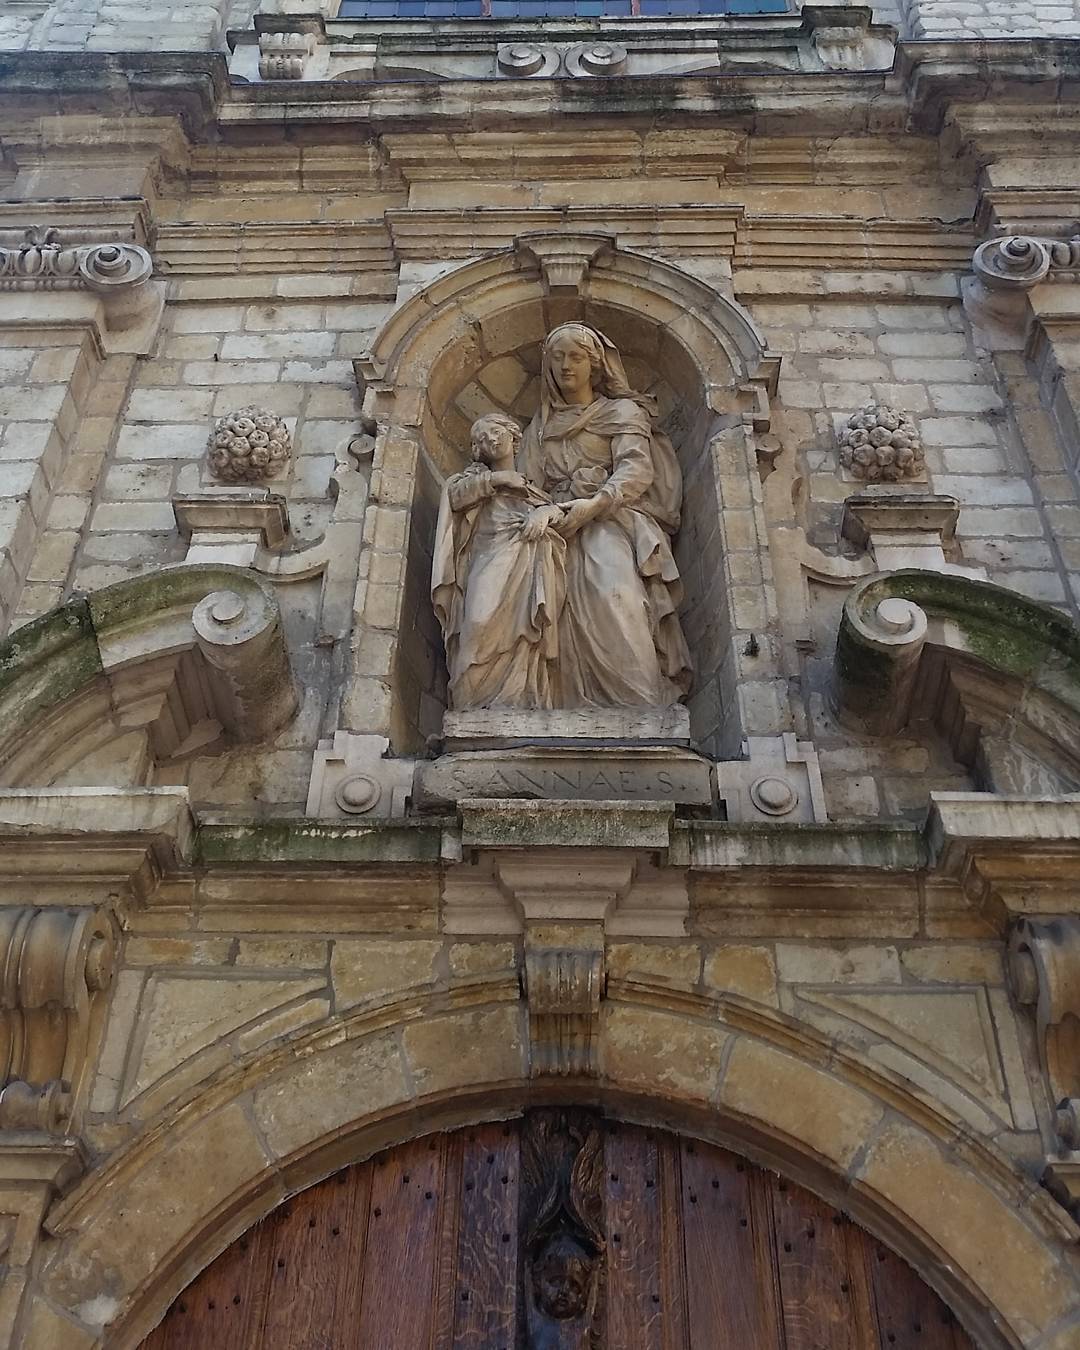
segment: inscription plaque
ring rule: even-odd
[[[689,805],[710,805],[713,799],[710,764],[692,752],[666,748],[634,749],[534,749],[456,752],[418,766],[413,797],[416,805],[431,807],[473,798],[512,798],[521,799],[665,801]]]

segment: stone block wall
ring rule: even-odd
[[[1069,38],[1080,36],[1080,5],[1071,0],[1054,3],[1043,0],[900,0],[904,13],[904,28],[912,37],[923,40],[983,38],[1026,38],[1030,37]]]
[[[775,349],[785,352],[780,389],[787,429],[802,451],[807,532],[812,543],[830,550],[846,547],[839,539],[843,502],[863,486],[840,466],[836,435],[852,413],[873,400],[910,412],[920,430],[925,450],[926,480],[916,488],[954,496],[962,504],[956,531],[955,560],[986,568],[987,579],[1035,599],[1063,605],[1075,613],[1080,600],[1074,566],[1064,558],[1056,540],[1061,505],[1076,503],[1076,490],[1034,380],[1016,353],[994,351],[970,322],[957,298],[943,294],[938,299],[925,294],[908,302],[751,302]],[[911,279],[918,290],[946,291],[956,286],[955,278]]]
[[[0,517],[0,625],[30,618],[57,605],[64,596],[87,515],[89,483],[85,457],[97,455],[102,429],[101,410],[115,402],[131,369],[129,357],[103,361],[88,333],[28,327],[23,331],[13,327],[0,334]]]

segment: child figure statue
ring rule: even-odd
[[[563,519],[564,510],[513,468],[522,434],[518,424],[506,415],[494,413],[478,418],[471,428],[472,463],[445,483],[436,533],[432,581],[432,601],[444,635],[450,680],[450,706],[456,709],[497,708],[548,708],[559,705],[556,690],[558,659],[558,620],[565,598],[565,541],[550,527]]]

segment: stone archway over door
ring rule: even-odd
[[[141,1350],[549,1350],[905,1350],[973,1350],[973,1345],[934,1292],[899,1257],[813,1194],[714,1145],[581,1112],[542,1110],[516,1120],[423,1137],[340,1172],[283,1204],[232,1245],[180,1295]],[[550,1291],[573,1261],[578,1292],[591,1303],[582,1317],[545,1318],[526,1273],[544,1265]]]

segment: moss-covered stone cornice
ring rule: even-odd
[[[1009,103],[1009,116],[1015,121],[1017,103],[1030,105],[1031,127],[1036,129],[1041,110],[1073,101],[1080,86],[1080,41],[1066,38],[900,43],[892,72],[800,73],[761,70],[702,75],[537,79],[515,81],[509,101],[505,80],[409,79],[230,83],[223,53],[13,53],[0,55],[0,135],[16,134],[44,118],[78,115],[90,97],[96,119],[122,119],[130,136],[130,117],[177,119],[192,142],[209,142],[232,126],[266,123],[282,131],[314,124],[365,124],[373,130],[503,128],[594,117],[609,123],[627,119],[691,125],[706,120],[748,131],[804,135],[816,128],[868,132],[917,130],[937,134],[952,106],[994,100]]]
[[[0,782],[15,785],[48,782],[59,772],[63,758],[80,737],[91,739],[102,718],[99,694],[107,690],[113,709],[135,709],[128,725],[146,727],[154,754],[173,754],[183,739],[184,717],[192,727],[213,718],[226,735],[238,740],[259,740],[273,733],[292,716],[297,704],[276,598],[248,569],[216,564],[170,567],[78,596],[20,628],[0,644]],[[186,651],[201,659],[211,699],[208,705],[201,684],[184,661]],[[174,703],[159,723],[158,714],[171,697]]]
[[[1080,630],[1063,612],[1004,588],[965,576],[912,569],[874,575],[853,588],[845,603],[837,643],[835,666],[835,700],[841,712],[855,717],[874,734],[893,734],[903,727],[909,717],[924,654],[928,647],[986,672],[991,682],[986,693],[999,703],[1003,687],[1015,687],[1013,715],[1023,720],[1031,715],[1033,696],[1052,701],[1073,727],[1073,736],[1080,739]],[[936,709],[920,706],[922,715],[933,714]]]

